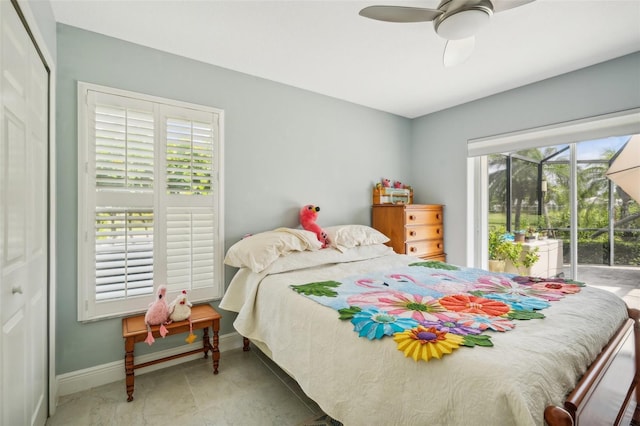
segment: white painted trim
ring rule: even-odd
[[[488,265],[488,245],[487,240],[484,236],[488,235],[488,198],[487,193],[488,175],[487,170],[488,166],[486,157],[481,157],[467,158],[467,197],[468,201],[467,208],[467,259],[466,266],[487,269]]]
[[[570,278],[577,280],[578,252],[578,198],[577,165],[577,147],[575,143],[570,145],[570,180],[569,184],[570,222]]]
[[[465,264],[467,267],[471,267],[475,266],[475,250],[476,244],[478,227],[476,205],[477,204],[476,199],[477,190],[476,186],[477,178],[477,169],[475,165],[476,159],[472,158],[467,158],[467,179],[466,183],[467,193],[467,203],[466,226],[467,231],[466,258]]]
[[[49,415],[53,416],[55,413],[57,397],[56,364],[56,338],[57,272],[57,253],[56,249],[57,239],[56,232],[57,216],[56,212],[57,206],[56,192],[57,184],[56,175],[57,171],[56,162],[57,153],[56,146],[56,78],[56,67],[51,67],[50,72],[50,98],[49,114],[50,118],[49,175],[49,271],[49,349]]]
[[[56,377],[58,396],[66,395],[87,390],[95,387],[125,379],[124,360],[121,360],[59,375]],[[157,359],[182,353],[195,348],[187,343],[181,346],[140,356],[135,358],[136,364],[139,364]],[[153,365],[136,370],[136,375],[143,374],[198,359],[202,359],[202,353],[195,354]],[[237,331],[220,336],[219,346],[221,353],[242,347],[243,340]],[[220,358],[220,369],[224,368],[224,357]],[[199,340],[193,343],[198,344]]]

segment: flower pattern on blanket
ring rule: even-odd
[[[545,317],[540,311],[566,296],[577,293],[584,284],[575,281],[558,278],[548,278],[528,277],[494,273],[482,269],[460,267],[440,262],[419,262],[391,270],[344,278],[339,281],[324,281],[290,286],[296,292],[337,311],[341,320],[350,320],[359,336],[372,340],[391,336],[406,357],[427,361],[449,354],[460,347],[493,346],[490,335],[484,332],[507,332],[515,327],[515,320],[541,319]]]

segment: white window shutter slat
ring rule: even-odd
[[[153,214],[151,210],[131,211],[126,209],[100,208],[96,210],[95,229],[95,256],[96,300],[103,300],[124,298],[142,294],[153,294]]]
[[[98,190],[125,191],[129,192],[134,191],[146,192],[153,191],[154,149],[154,119],[152,111],[140,111],[130,108],[105,105],[96,105],[95,112],[95,119],[96,185]]]
[[[168,118],[166,123],[167,139],[166,169],[167,189],[168,194],[193,195],[210,195],[212,188],[214,142],[214,123],[212,115],[212,122],[192,121],[174,118]]]
[[[169,207],[167,211],[167,284],[169,291],[191,290],[211,286],[214,278],[215,258],[215,239],[213,233],[215,216],[213,209],[209,208],[201,208]]]

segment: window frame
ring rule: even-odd
[[[155,291],[159,285],[167,284],[167,235],[166,218],[168,209],[176,204],[166,200],[180,196],[167,193],[166,181],[167,119],[184,119],[196,121],[203,116],[211,117],[213,126],[213,153],[211,184],[211,197],[207,196],[209,201],[197,196],[185,203],[179,201],[178,205],[197,210],[208,205],[213,215],[213,278],[210,286],[189,290],[191,282],[187,288],[189,300],[194,303],[221,299],[224,288],[224,193],[224,110],[155,96],[78,81],[77,88],[78,124],[78,226],[77,247],[78,295],[77,318],[81,322],[121,316],[143,312],[154,299]],[[102,301],[96,301],[96,289],[95,226],[96,208],[100,207],[96,199],[95,144],[92,134],[94,119],[89,95],[93,94],[122,97],[132,104],[137,103],[152,107],[154,120],[154,167],[152,201],[154,230],[153,267],[154,274],[152,294]],[[170,290],[169,300],[180,292],[176,289]],[[164,197],[165,202],[160,206],[159,199]],[[157,195],[159,191],[165,194]],[[114,199],[120,198],[115,194]]]

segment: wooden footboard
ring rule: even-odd
[[[585,373],[574,390],[570,393],[563,406],[550,406],[545,409],[544,417],[548,426],[591,425],[619,425],[640,424],[640,411],[638,407],[640,396],[637,391],[640,375],[640,310],[628,309],[629,318],[619,329]]]

